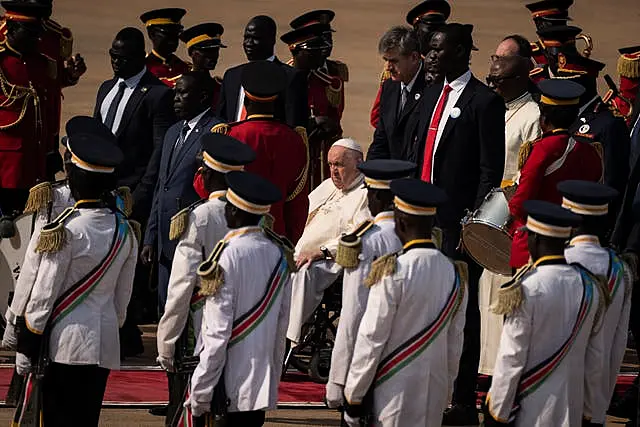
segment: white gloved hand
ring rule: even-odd
[[[10,350],[15,350],[17,346],[17,338],[16,334],[15,327],[11,322],[7,322],[6,326],[2,340],[2,348]]]
[[[156,360],[165,371],[171,372],[175,372],[175,362],[173,358],[169,358],[161,356],[158,356]]]
[[[328,407],[334,409],[341,407],[343,404],[343,389],[344,387],[338,384],[331,382],[326,383],[326,402]]]
[[[358,418],[351,417],[345,412],[343,412],[343,418],[345,423],[350,427],[360,427],[360,420],[359,416]]]
[[[184,402],[184,407],[191,411],[193,417],[199,417],[210,411],[210,406],[211,408],[210,402],[206,403],[200,403],[194,400],[190,397]]]
[[[21,353],[16,353],[16,360],[15,364],[16,366],[16,370],[19,375],[26,375],[30,373],[32,369],[31,361],[30,361],[29,357]]]

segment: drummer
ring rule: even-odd
[[[585,88],[579,84],[568,80],[550,79],[538,83],[538,89],[541,94],[539,103],[541,128],[544,135],[536,141],[522,145],[519,156],[523,164],[515,193],[509,200],[509,210],[513,220],[512,224],[513,238],[510,263],[512,268],[518,269],[529,263],[529,253],[527,247],[527,232],[523,229],[527,216],[522,204],[527,200],[535,199],[561,204],[562,198],[556,187],[559,182],[567,180],[580,180],[596,182],[602,178],[603,170],[601,157],[597,142],[593,141],[592,135],[584,134],[569,135],[567,130],[578,117],[580,97],[585,93]]]

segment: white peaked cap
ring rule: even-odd
[[[363,154],[363,150],[360,144],[359,144],[354,140],[350,138],[343,138],[338,140],[332,144],[332,147],[337,146],[347,148],[358,152],[362,154]]]

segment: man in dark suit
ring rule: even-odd
[[[408,27],[397,26],[391,29],[382,37],[379,43],[379,52],[385,61],[386,69],[392,77],[383,83],[380,99],[380,115],[371,145],[368,151],[367,159],[391,159],[408,160],[411,156],[411,148],[405,139],[405,128],[413,110],[417,107],[425,85],[425,79],[419,43],[416,32]]]
[[[157,181],[162,141],[167,130],[176,120],[173,111],[173,92],[145,68],[145,45],[144,36],[140,30],[129,27],[121,30],[116,36],[109,52],[115,78],[105,81],[99,88],[93,117],[101,120],[115,135],[118,145],[124,154],[124,160],[116,170],[119,186],[126,186],[131,189],[133,197],[133,209],[132,218],[144,225],[148,219],[155,186]],[[138,263],[133,295],[129,305],[126,322],[120,332],[122,357],[140,354],[143,350],[141,333],[135,325],[145,309],[152,313],[155,309],[143,306],[150,300],[148,296],[149,268]]]
[[[172,262],[178,241],[170,235],[171,218],[182,209],[187,207],[200,199],[193,187],[193,178],[199,166],[197,157],[201,150],[201,136],[210,132],[211,128],[220,122],[210,110],[214,81],[207,71],[192,71],[184,74],[177,81],[175,87],[174,108],[179,121],[168,129],[163,142],[158,181],[155,189],[151,213],[146,229],[141,257],[142,262],[148,265],[157,259],[158,263],[158,311],[162,315],[167,298],[168,286]],[[182,377],[169,373],[169,389],[183,390],[184,386],[180,382]],[[171,393],[167,416],[168,423],[172,420],[179,402],[174,402],[175,393]],[[155,408],[154,414],[163,413],[162,409]]]
[[[460,222],[466,211],[478,207],[491,189],[500,185],[503,173],[505,153],[505,105],[501,98],[472,75],[469,69],[470,55],[473,45],[472,26],[454,23],[437,30],[431,40],[431,48],[427,59],[445,78],[444,82],[429,87],[425,90],[419,110],[420,120],[414,134],[417,150],[418,170],[421,178],[445,190],[449,197],[449,202],[438,210],[437,224],[443,231],[442,251],[448,256],[469,262],[469,299],[467,308],[463,350],[453,396],[453,407],[446,412],[443,425],[478,425],[475,390],[480,346],[478,295],[478,280],[482,269],[459,249],[461,229]]]
[[[145,43],[143,34],[137,29],[129,27],[122,30],[116,35],[109,53],[115,78],[105,81],[99,88],[94,114],[116,135],[119,147],[124,151],[125,159],[116,171],[118,178],[118,185],[129,187],[133,193],[134,208],[132,217],[144,224],[147,220],[157,179],[160,156],[160,148],[166,131],[176,120],[173,112],[172,91],[145,68]]]
[[[276,109],[276,117],[284,121],[291,126],[299,126],[308,127],[310,114],[309,113],[307,89],[307,78],[305,73],[297,70],[282,62],[275,56],[274,49],[276,41],[276,22],[268,16],[261,15],[251,19],[245,28],[243,46],[248,61],[265,60],[272,61],[282,67],[287,75],[287,86],[285,90],[278,98]],[[243,107],[245,94],[241,86],[241,72],[244,64],[228,69],[224,74],[218,107],[217,115],[226,122],[235,122],[246,118],[246,112]]]

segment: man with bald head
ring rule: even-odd
[[[520,56],[531,60],[531,54],[532,54],[530,42],[523,36],[515,34],[505,37],[497,47],[494,57]]]
[[[309,112],[307,90],[307,75],[280,61],[275,55],[275,49],[277,26],[274,20],[270,16],[260,15],[252,18],[246,26],[244,31],[243,48],[248,61],[258,61],[265,60],[273,62],[283,68],[287,75],[287,85],[276,104],[276,117],[292,126],[308,127]],[[246,119],[246,111],[244,107],[244,92],[241,85],[241,78],[242,70],[246,63],[227,70],[224,75],[216,114],[226,122],[234,122]]]
[[[311,315],[321,300],[325,289],[331,285],[342,273],[342,268],[334,262],[340,236],[353,230],[371,217],[367,202],[367,191],[363,184],[364,178],[357,167],[364,160],[361,146],[352,139],[345,138],[335,142],[328,153],[328,159],[331,177],[324,182],[309,194],[309,212],[305,229],[295,248],[296,263],[300,270],[293,275],[292,296],[289,325],[287,336],[293,343],[299,343],[302,326]]]
[[[528,91],[529,81],[528,73],[531,62],[526,57],[516,54],[495,57],[491,64],[487,80],[488,85],[499,95],[504,99],[506,107],[505,118],[505,164],[502,183],[503,188],[513,185],[519,169],[518,158],[520,147],[524,143],[538,139],[541,135],[539,107]],[[489,308],[494,304],[499,288],[511,278],[484,270],[479,281],[479,303],[481,322],[481,347],[479,369],[479,373],[491,376],[496,358],[503,324],[503,316],[494,314]],[[506,39],[498,48],[497,52],[503,47],[507,47],[511,39]]]

